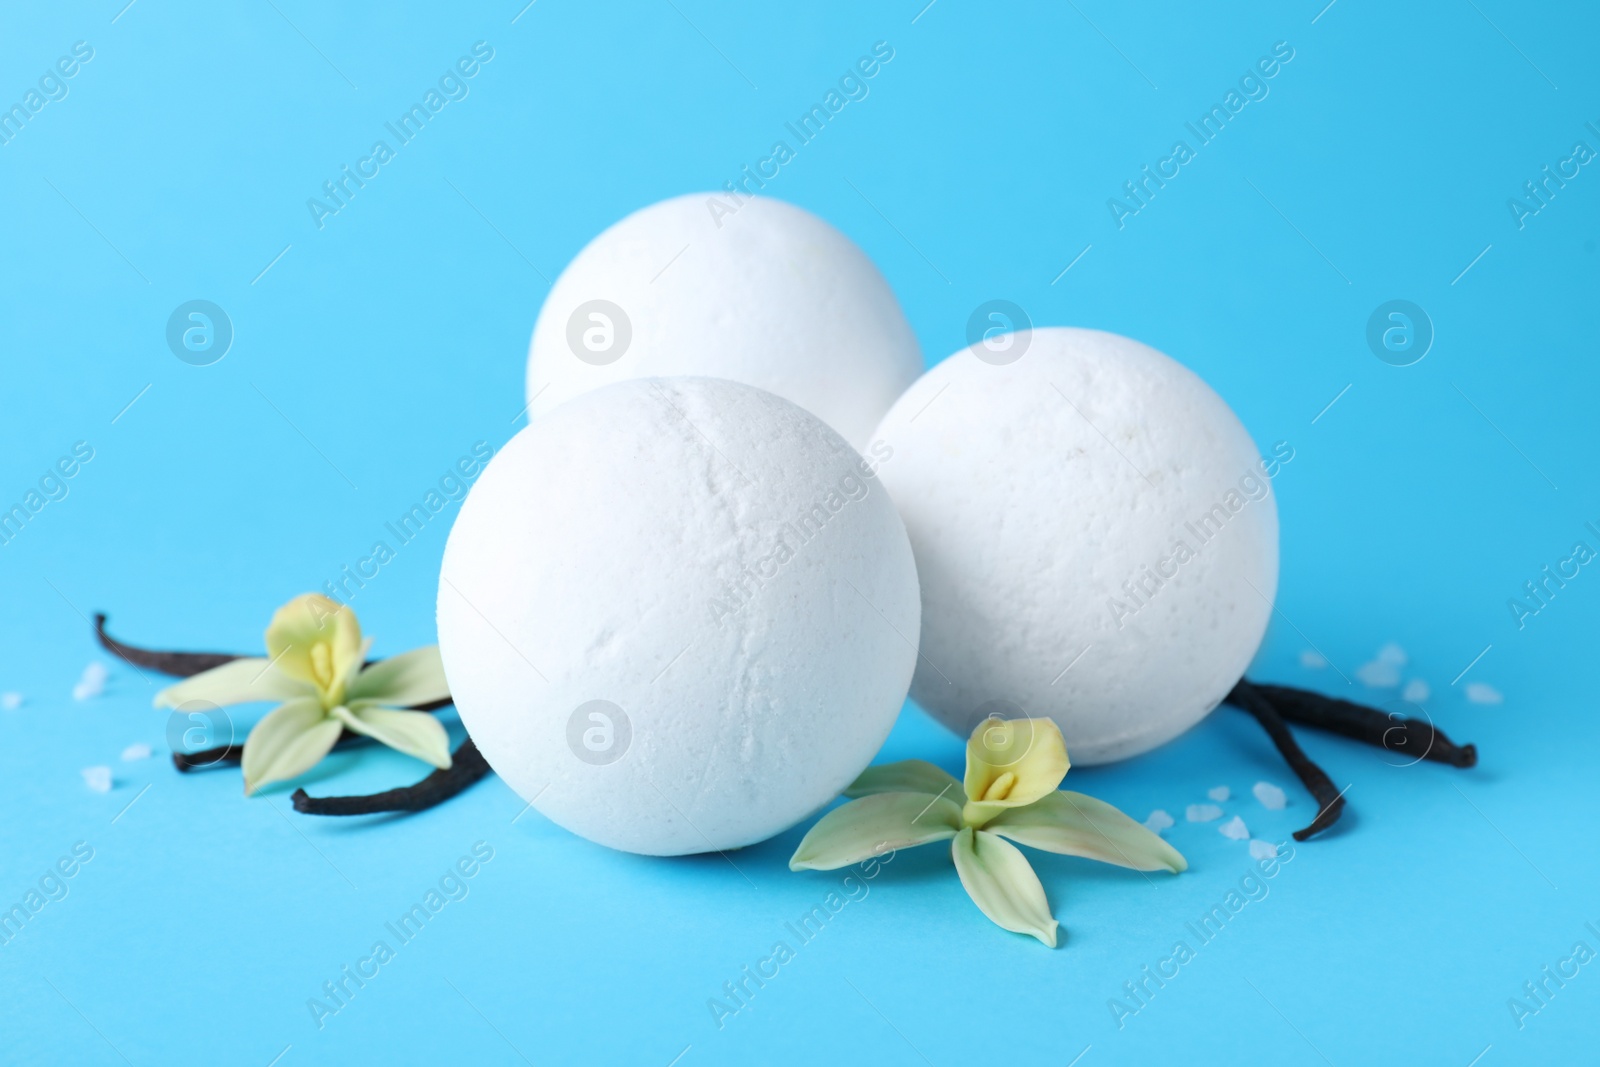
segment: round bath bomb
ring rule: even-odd
[[[615,223],[586,246],[555,282],[537,321],[530,346],[527,382],[530,421],[585,391],[616,381],[646,376],[699,375],[731,379],[766,389],[807,409],[863,450],[876,423],[923,368],[919,346],[888,284],[866,255],[843,234],[812,214],[780,201],[757,197],[735,203],[723,194],[692,194],[653,204]]]
[[[923,596],[921,655],[910,694],[923,707],[963,737],[989,713],[1048,715],[1060,726],[1075,764],[1108,762],[1141,753],[1181,733],[1207,714],[1240,678],[1264,635],[1277,585],[1279,525],[1270,480],[1294,453],[1285,446],[1264,460],[1233,412],[1199,377],[1159,352],[1125,337],[1084,329],[1048,328],[960,351],[924,374],[888,413],[877,434],[893,453],[879,471],[905,521],[916,558]]]
[[[914,562],[903,524],[871,465],[820,420],[783,399],[747,385],[710,378],[632,379],[588,393],[526,427],[490,462],[462,506],[444,552],[437,607],[439,641],[449,685],[463,722],[488,762],[520,795],[559,825],[601,844],[637,853],[665,855],[737,848],[785,830],[836,796],[876,754],[903,704],[914,665],[920,606]]]

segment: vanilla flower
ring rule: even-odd
[[[1026,857],[1011,841],[1047,851],[1090,858],[1138,870],[1185,871],[1188,862],[1165,841],[1112,806],[1083,794],[1057,789],[1070,766],[1061,733],[1051,719],[990,720],[981,722],[968,740],[965,782],[922,760],[911,760],[867,769],[844,793],[856,799],[828,813],[805,835],[790,862],[791,870],[831,870],[905,847],[952,839],[952,856],[963,887],[984,914],[1003,929],[1031,935],[1054,948],[1058,924],[1051,914],[1043,887]]]
[[[247,796],[267,783],[296,777],[320,762],[347,728],[443,769],[451,765],[446,731],[430,713],[402,709],[448,698],[449,694],[437,646],[429,646],[364,666],[371,639],[364,640],[354,612],[321,594],[304,594],[277,610],[264,636],[268,658],[239,658],[163,690],[155,698],[155,707],[175,708],[193,700],[220,706],[273,700],[282,702],[254,726],[245,742],[242,763]]]

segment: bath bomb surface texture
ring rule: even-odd
[[[527,392],[531,420],[584,392],[615,381],[646,376],[699,375],[731,379],[766,389],[814,413],[862,450],[881,416],[923,369],[920,349],[889,285],[865,254],[839,231],[810,213],[775,199],[747,198],[736,204],[725,194],[692,194],[660,202],[620,220],[588,244],[557,279],[536,322],[529,353]]]
[[[913,670],[920,609],[915,565],[903,524],[870,465],[823,422],[787,401],[750,386],[709,378],[634,379],[587,393],[524,429],[493,459],[463,504],[444,553],[437,608],[439,641],[450,687],[463,722],[491,766],[537,810],[576,834],[621,850],[662,855],[730,849],[758,842],[797,823],[836,796],[872,760],[902,707]]]
[[[1240,678],[1264,635],[1278,580],[1278,523],[1270,481],[1293,451],[1261,458],[1235,414],[1199,377],[1159,352],[1125,337],[1083,329],[1052,328],[1011,335],[991,348],[975,344],[930,369],[894,406],[877,432],[893,453],[879,471],[907,524],[923,590],[921,650],[911,697],[961,736],[990,713],[1048,715],[1061,727],[1073,763],[1092,764],[1133,756],[1176,736],[1207,714]]]

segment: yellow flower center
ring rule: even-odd
[[[1008,798],[1017,782],[1017,777],[1013,772],[1007,771],[1000,775],[988,786],[980,799],[986,801],[1002,801]]]
[[[315,681],[319,688],[325,691],[331,687],[333,671],[332,664],[332,653],[330,647],[325,643],[318,643],[313,645],[310,651],[311,666]]]

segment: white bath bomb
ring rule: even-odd
[[[1216,706],[1241,676],[1263,637],[1277,586],[1278,523],[1270,479],[1293,451],[1263,460],[1230,408],[1194,373],[1145,345],[1114,334],[1052,327],[1010,337],[1011,344],[962,350],[925,373],[889,412],[877,433],[893,452],[879,471],[907,524],[923,589],[921,652],[911,697],[960,735],[990,713],[1048,715],[1059,724],[1074,763],[1104,763],[1148,750],[1189,728]]]
[[[524,429],[492,460],[462,505],[444,552],[437,610],[439,641],[450,688],[464,724],[491,766],[540,812],[577,834],[617,849],[661,855],[730,849],[760,841],[793,825],[837,795],[875,755],[903,704],[913,669],[920,611],[915,567],[904,527],[872,467],[821,421],[785,400],[746,385],[709,378],[635,379],[588,393]]]
[[[812,214],[781,201],[755,197],[735,206],[722,194],[692,194],[659,202],[624,218],[591,241],[556,280],[537,320],[530,346],[527,381],[530,420],[591,389],[619,380],[648,376],[701,375],[741,381],[775,393],[815,414],[863,450],[874,426],[923,367],[918,343],[886,281],[865,254],[843,234]]]

